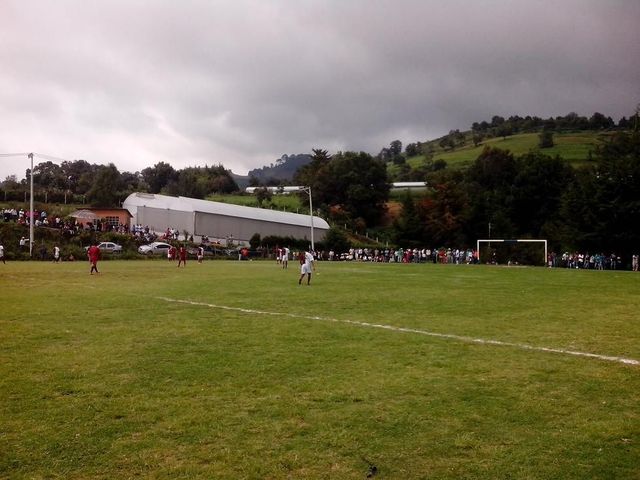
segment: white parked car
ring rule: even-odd
[[[153,242],[146,245],[142,245],[138,248],[138,252],[145,255],[164,254],[166,255],[167,252],[171,246],[170,244],[163,242]]]
[[[124,248],[120,245],[113,242],[102,242],[98,244],[98,247],[102,253],[121,253],[123,249]],[[89,247],[85,247],[85,250],[88,250]]]

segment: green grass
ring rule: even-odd
[[[0,320],[0,478],[306,478],[365,479],[370,460],[380,470],[375,478],[440,478],[615,479],[638,478],[640,471],[640,366],[501,345],[483,344],[368,326],[351,322],[402,327],[423,331],[640,359],[639,276],[632,273],[465,266],[320,263],[310,287],[298,285],[295,264],[285,272],[270,261],[189,263],[185,269],[160,261],[102,261],[100,276],[89,276],[87,263],[11,262],[0,266],[1,315]],[[229,309],[165,301],[162,297],[221,306]]]
[[[518,134],[504,138],[500,137],[487,139],[475,148],[469,139],[466,146],[460,147],[452,151],[443,151],[439,148],[434,155],[434,160],[445,160],[450,168],[461,168],[469,166],[480,154],[486,145],[510,151],[517,156],[532,152],[541,152],[550,156],[558,156],[577,166],[582,164],[589,158],[589,151],[593,152],[594,148],[610,135],[610,133],[585,132],[577,133],[555,133],[553,138],[555,144],[553,148],[542,149],[538,148],[539,133]],[[415,168],[424,161],[424,156],[418,156],[408,159],[408,163]]]
[[[299,213],[308,214],[308,204],[300,201],[299,195],[273,195],[269,202],[264,202],[262,208],[271,208],[277,210]],[[230,194],[226,195],[210,195],[207,200],[212,201],[252,207],[259,207],[256,195],[239,195]]]

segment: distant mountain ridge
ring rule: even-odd
[[[277,160],[269,166],[253,169],[248,172],[249,179],[254,178],[264,184],[279,184],[283,182],[291,182],[297,170],[301,167],[311,162],[311,154],[294,154],[290,155],[284,154],[281,158]]]

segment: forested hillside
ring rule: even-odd
[[[289,182],[292,180],[297,171],[311,161],[311,154],[303,154],[289,155],[285,154],[274,163],[270,165],[248,171],[249,184],[252,186],[265,185],[277,185]]]

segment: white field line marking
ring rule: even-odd
[[[603,355],[585,352],[556,348],[542,347],[525,344],[515,343],[496,340],[477,338],[458,335],[433,332],[410,328],[356,321],[317,316],[311,316],[282,312],[273,312],[221,305],[162,297],[155,298],[168,302],[185,304],[239,312],[244,313],[286,317],[347,324],[370,328],[384,329],[392,331],[417,334],[460,341],[467,343],[512,347],[525,350],[553,353],[590,358],[632,365],[640,365],[640,360],[622,357]]]

